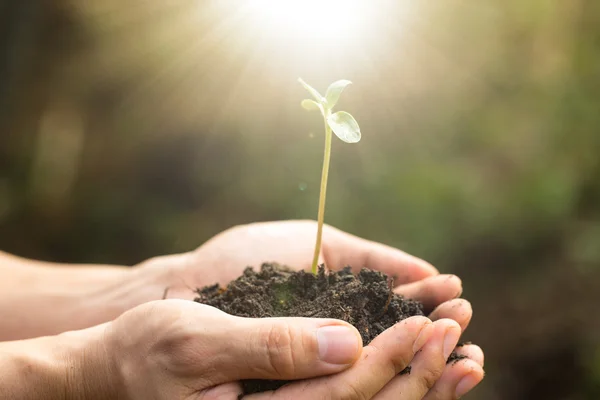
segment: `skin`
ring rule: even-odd
[[[309,268],[316,224],[307,220],[246,225],[233,228],[218,235],[193,252],[154,258],[132,268],[101,266],[66,266],[34,262],[0,254],[0,271],[4,279],[0,285],[0,317],[3,322],[2,339],[14,341],[0,343],[0,369],[9,372],[0,378],[0,391],[16,399],[114,398],[133,399],[238,399],[240,379],[304,379],[273,392],[254,395],[246,398],[375,399],[456,399],[483,379],[483,352],[474,344],[457,349],[471,358],[448,366],[444,361],[473,316],[467,300],[457,299],[462,291],[460,279],[451,275],[441,275],[426,262],[390,247],[361,239],[328,226],[324,227],[321,260],[334,269],[349,265],[378,269],[396,277],[396,292],[422,300],[431,312],[429,318],[414,317],[398,323],[362,349],[356,329],[341,321],[293,318],[244,319],[227,315],[213,308],[182,300],[152,301],[162,298],[166,287],[170,297],[191,298],[190,288],[219,282],[225,284],[239,275],[245,266],[272,260],[298,268]],[[333,327],[334,344],[324,345],[317,339],[326,337],[319,328]],[[411,374],[397,375],[409,362],[412,367]],[[41,335],[55,335],[27,340],[22,339]]]

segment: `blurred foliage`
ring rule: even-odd
[[[341,103],[359,119],[365,137],[358,146],[334,144],[326,222],[356,234],[388,243],[432,261],[442,271],[460,274],[476,313],[468,336],[486,348],[487,381],[470,398],[491,399],[595,399],[600,397],[600,322],[596,308],[600,298],[600,8],[598,0],[471,2],[373,2],[369,35],[349,37],[351,45],[341,48],[294,41],[251,29],[232,1],[130,2],[22,2],[15,0],[0,4],[0,242],[3,249],[21,255],[52,260],[133,264],[153,255],[190,250],[228,226],[254,221],[316,217],[322,146],[319,121],[307,117],[298,104],[304,95],[295,78],[302,76],[322,89],[326,83],[343,77],[355,82]]]

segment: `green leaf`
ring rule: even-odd
[[[318,103],[323,103],[325,100],[318,91],[309,85],[303,80],[299,77],[298,80],[303,86],[314,98]]]
[[[330,110],[336,105],[343,91],[348,85],[352,84],[352,82],[348,80],[338,80],[330,85],[327,90],[326,95],[326,99],[327,106]]]
[[[308,99],[304,99],[301,103],[301,105],[305,110],[310,111],[319,110],[323,113],[322,105],[313,100]]]
[[[327,122],[334,133],[343,141],[347,143],[355,143],[361,140],[361,134],[359,126],[357,122],[352,115],[344,111],[340,111],[333,114],[328,117]]]

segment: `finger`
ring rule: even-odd
[[[483,367],[484,365],[484,354],[482,350],[479,346],[471,344],[465,344],[455,349],[455,352],[460,355],[463,355],[476,362]]]
[[[453,400],[461,397],[474,388],[484,377],[483,367],[473,360],[467,359],[463,359],[447,365],[442,375],[431,389],[422,400]]]
[[[351,265],[355,271],[359,271],[362,267],[380,271],[394,278],[395,283],[405,283],[417,281],[440,273],[434,267],[425,261],[389,246],[363,239],[341,231],[330,226],[326,226],[323,235],[323,255],[326,265],[330,268],[336,270]]]
[[[330,319],[294,318],[267,318],[257,319],[234,317],[211,307],[193,303],[196,307],[196,318],[186,325],[183,343],[188,350],[188,357],[195,364],[198,371],[211,371],[211,386],[230,381],[245,379],[265,379],[288,380],[305,378],[336,373],[348,368],[358,359],[362,350],[362,339],[356,328],[346,322]]]
[[[189,400],[215,400],[230,399],[232,400],[237,399],[243,394],[242,385],[238,382],[231,382],[220,385],[207,389],[202,390],[194,394]]]
[[[374,399],[378,400],[394,400],[400,398],[420,399],[434,386],[436,382],[442,375],[445,369],[446,361],[459,339],[461,334],[460,326],[454,320],[443,319],[433,323],[434,331],[428,342],[424,345],[422,349],[415,357],[411,364],[410,372],[396,377],[381,390]]]
[[[418,281],[398,286],[395,290],[395,292],[402,295],[407,298],[418,300],[422,302],[427,313],[444,302],[456,298],[462,294],[462,281],[455,275],[437,275]]]
[[[381,334],[365,347],[360,358],[350,369],[330,377],[323,377],[290,384],[281,388],[275,392],[271,392],[243,398],[246,400],[273,399],[349,399],[370,399],[411,362],[414,356],[415,352],[419,351],[427,341],[433,332],[433,325],[430,320],[424,317],[412,317],[398,323]]]
[[[428,317],[433,320],[445,319],[451,319],[455,321],[460,325],[463,332],[465,331],[472,317],[472,308],[470,302],[464,299],[454,299],[445,302],[438,306]]]

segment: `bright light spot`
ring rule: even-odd
[[[337,0],[248,0],[251,13],[259,19],[263,28],[267,28],[275,35],[290,35],[300,39],[335,41],[360,34],[368,23],[366,16],[369,9],[367,1]]]

